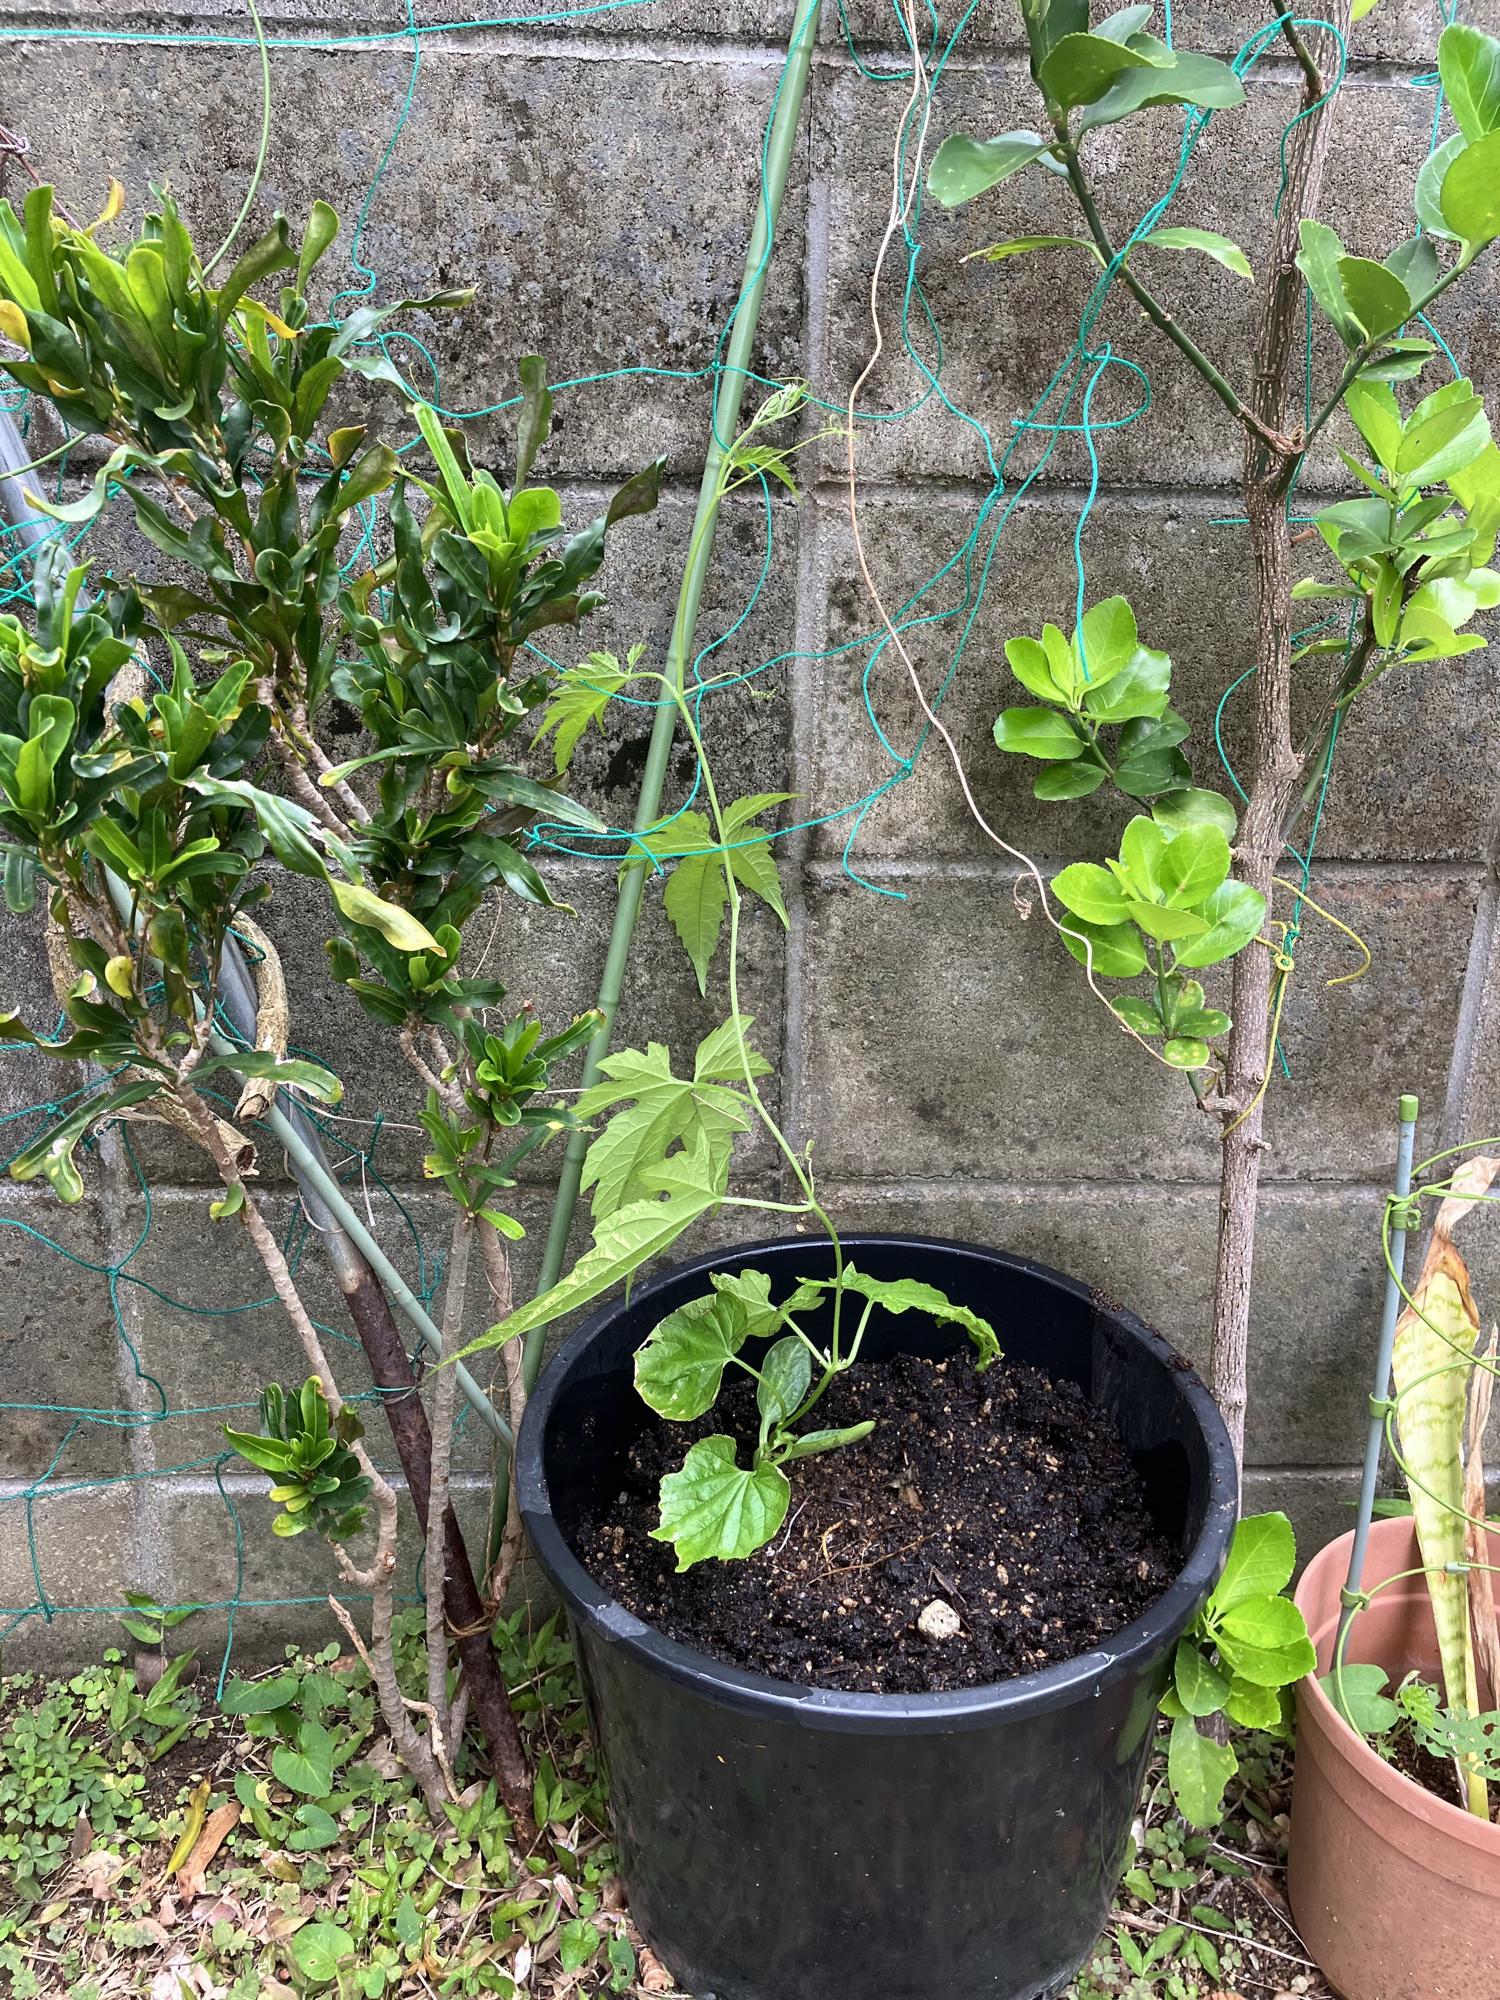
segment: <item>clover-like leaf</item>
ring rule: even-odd
[[[1339,1714],[1360,1734],[1367,1736],[1384,1734],[1394,1726],[1401,1713],[1398,1703],[1386,1693],[1390,1677],[1385,1669],[1373,1663],[1349,1663],[1339,1671],[1320,1676],[1319,1685]]]

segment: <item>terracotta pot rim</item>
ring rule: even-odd
[[[1345,1722],[1319,1684],[1317,1668],[1298,1684],[1299,1703],[1305,1704],[1305,1722],[1314,1725],[1327,1748],[1398,1809],[1436,1831],[1500,1861],[1500,1824],[1483,1821],[1430,1791],[1386,1762]],[[1366,1564],[1366,1581],[1392,1576],[1413,1566],[1418,1557],[1414,1525],[1408,1519],[1394,1518],[1373,1522]],[[1294,1595],[1299,1609],[1308,1614],[1305,1595],[1332,1568],[1341,1580],[1346,1574],[1354,1535],[1351,1530],[1320,1550],[1308,1565]],[[1337,1612],[1309,1631],[1320,1658],[1337,1625]],[[1490,1530],[1491,1539],[1500,1553],[1500,1533]]]

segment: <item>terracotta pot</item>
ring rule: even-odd
[[[1500,1825],[1488,1824],[1436,1797],[1389,1766],[1341,1719],[1312,1675],[1297,1690],[1298,1729],[1288,1886],[1292,1910],[1304,1941],[1342,2000],[1500,2000]],[[1414,1669],[1439,1680],[1437,1635],[1421,1575],[1390,1584],[1354,1622],[1345,1661],[1378,1664],[1396,1681]],[[1308,1566],[1295,1595],[1318,1651],[1318,1673],[1329,1672],[1353,1536],[1347,1534],[1323,1549]],[[1365,1575],[1366,1589],[1420,1564],[1414,1525],[1408,1520],[1383,1520],[1373,1524]],[[1500,1563],[1500,1534],[1490,1534],[1491,1561]]]

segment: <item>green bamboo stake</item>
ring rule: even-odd
[[[711,436],[702,477],[691,543],[665,668],[668,681],[679,688],[694,640],[702,593],[713,550],[724,443],[735,436],[767,272],[815,44],[821,0],[810,0],[792,30],[787,64],[767,144],[762,197],[747,255],[746,274],[718,383]],[[585,1088],[599,1078],[601,1061],[608,1050],[649,863],[643,855],[625,863],[597,1005],[603,1018],[587,1048],[582,1079]],[[587,1135],[580,1131],[569,1135],[537,1289],[547,1290],[560,1276],[579,1190]],[[676,723],[676,710],[670,699],[663,699],[655,714],[634,822],[636,833],[650,828],[660,817],[661,799]],[[525,1366],[528,1388],[539,1370],[544,1334],[539,1329],[526,1338]]]
[[[713,551],[725,449],[736,433],[764,289],[815,47],[822,0],[808,0],[795,21],[765,151],[762,193],[746,256],[746,271],[716,388],[710,436],[674,625],[664,671],[672,685],[680,688],[694,640],[702,593]],[[649,864],[643,855],[625,863],[596,1007],[603,1018],[585,1052],[582,1087],[595,1083],[609,1047]],[[587,1135],[581,1131],[569,1135],[537,1285],[540,1294],[560,1277],[580,1188]],[[676,706],[665,697],[655,712],[633,827],[641,833],[657,822],[676,722]],[[508,1468],[498,1463],[491,1522],[490,1560],[497,1554],[507,1509]],[[529,1391],[540,1370],[546,1333],[539,1328],[526,1337],[522,1372]]]

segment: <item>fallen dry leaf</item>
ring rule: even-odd
[[[404,1773],[405,1768],[387,1738],[382,1738],[363,1760],[381,1779],[388,1781],[398,1780]]]
[[[239,1821],[241,1810],[237,1803],[230,1802],[216,1809],[206,1820],[196,1842],[179,1871],[177,1879],[181,1893],[187,1898],[196,1898],[203,1893],[205,1872],[228,1834]]]
[[[675,1982],[672,1976],[648,1948],[642,1945],[639,1955],[639,1987],[642,1992],[653,1995],[672,1993],[675,1989]]]
[[[78,1861],[92,1848],[95,1836],[86,1810],[80,1809],[74,1827],[70,1843],[70,1855],[72,1860]]]
[[[83,1885],[91,1896],[102,1900],[126,1866],[124,1858],[105,1849],[96,1848],[90,1851],[78,1864],[78,1872]]]
[[[518,1951],[512,1967],[512,1977],[517,1985],[524,1985],[530,1972],[533,1960],[533,1951],[529,1942],[523,1942]]]

